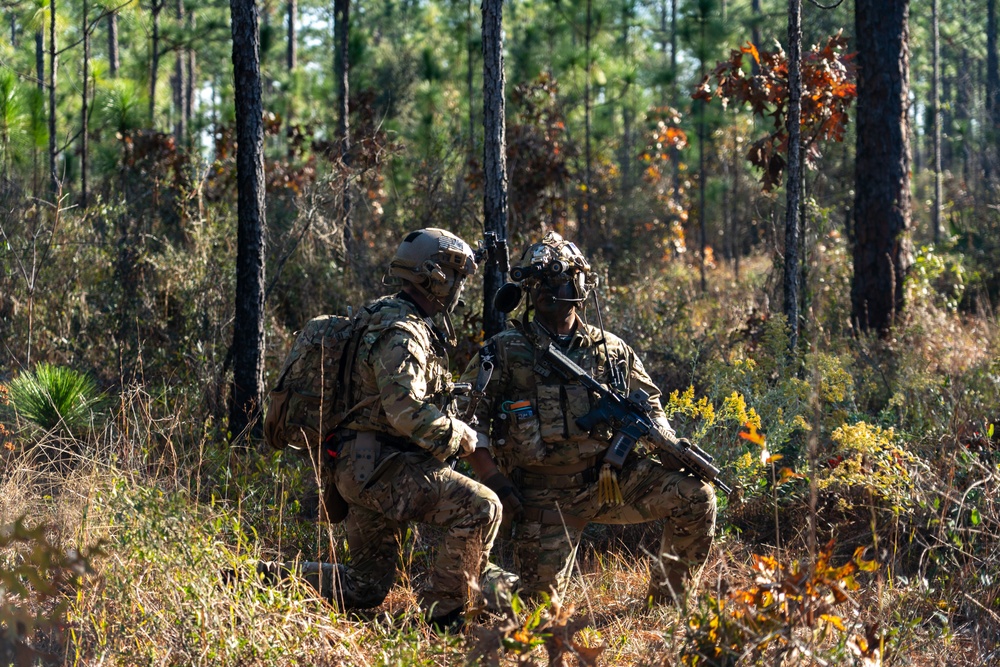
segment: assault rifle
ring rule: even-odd
[[[541,343],[541,351],[548,362],[565,378],[577,382],[600,396],[597,406],[586,415],[576,420],[577,425],[588,432],[602,423],[608,424],[614,432],[609,448],[604,458],[605,462],[619,469],[640,438],[648,438],[653,444],[674,456],[688,472],[714,485],[729,496],[733,490],[718,478],[720,471],[713,463],[713,457],[696,445],[685,439],[680,439],[654,422],[650,416],[649,394],[640,388],[626,397],[602,385],[547,340]]]

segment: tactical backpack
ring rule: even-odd
[[[300,333],[284,361],[276,384],[270,393],[270,400],[263,423],[265,441],[275,449],[318,450],[322,440],[346,418],[349,412],[346,403],[350,398],[351,373],[359,337],[355,335],[354,318],[332,315],[317,317],[309,321]]]

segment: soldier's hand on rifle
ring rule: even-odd
[[[459,448],[456,454],[461,458],[468,456],[475,451],[478,439],[478,436],[475,430],[463,421],[457,419],[453,419],[452,424],[453,431],[457,431],[459,436]]]

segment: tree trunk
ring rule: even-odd
[[[184,146],[187,133],[185,108],[185,91],[186,49],[178,46],[175,52],[175,60],[173,82],[173,98],[175,118],[174,130],[175,142],[178,148]],[[179,33],[184,22],[184,0],[176,0],[175,14]]]
[[[107,15],[108,41],[108,53],[109,73],[110,77],[115,78],[118,76],[120,65],[119,46],[118,39],[118,30],[117,11],[113,11]]]
[[[932,154],[934,178],[934,191],[932,217],[932,232],[934,244],[938,244],[940,239],[942,200],[941,130],[940,95],[940,47],[939,24],[939,0],[932,0],[932,98],[931,102],[932,124]]]
[[[592,159],[591,152],[591,60],[592,0],[586,0],[585,47],[585,75],[584,98],[585,147],[584,212],[581,226],[586,233],[589,242],[593,233],[591,226],[591,203],[592,199],[591,184],[591,163]]]
[[[35,34],[35,49],[36,71],[36,77],[38,90],[44,93],[46,76],[45,71],[45,63],[44,29],[38,29]]]
[[[185,139],[185,145],[190,151],[193,146],[193,115],[195,91],[195,73],[196,55],[195,48],[186,49],[186,68],[184,102],[184,113],[186,134]],[[188,35],[193,35],[195,26],[194,15],[194,9],[190,8],[187,14]]]
[[[906,107],[909,73],[907,41],[908,35],[908,0],[856,0],[855,18],[858,53],[858,77],[854,273],[852,287],[852,318],[858,329],[887,335],[904,306],[904,281],[912,261],[908,233],[910,228],[909,157]]]
[[[335,72],[338,89],[338,138],[340,142],[340,157],[345,168],[342,195],[344,240],[349,249],[354,235],[352,221],[350,182],[348,170],[351,160],[349,81],[350,64],[349,57],[350,0],[334,0],[336,42],[335,53]]]
[[[88,139],[88,108],[90,45],[90,28],[88,24],[88,0],[82,0],[83,61],[82,66],[82,85],[80,151],[80,176],[81,190],[80,195],[81,207],[86,210],[88,203],[88,154],[89,150]]]
[[[48,91],[49,95],[49,115],[48,119],[49,131],[49,170],[50,192],[54,199],[60,195],[61,184],[58,178],[57,164],[56,160],[58,155],[56,130],[57,126],[56,88],[58,59],[56,45],[56,0],[50,0],[49,49],[49,62],[50,62]]]
[[[298,5],[297,0],[288,0],[287,9],[288,18],[287,43],[287,56],[286,61],[287,69],[289,73],[293,72],[297,66],[297,21]]]
[[[760,26],[762,19],[762,13],[760,0],[752,0],[751,37],[751,41],[757,49],[762,49]],[[759,72],[759,66],[755,60],[751,63],[752,73],[756,76]]]
[[[800,232],[799,209],[802,170],[801,161],[801,72],[800,68],[802,31],[801,20],[801,0],[788,0],[788,44],[789,96],[787,122],[788,144],[788,162],[786,174],[786,199],[784,282],[784,311],[789,328],[789,348],[794,351],[798,344],[799,324],[799,280],[800,272],[799,239]]]
[[[505,109],[505,73],[504,69],[502,20],[503,0],[482,0],[482,30],[484,113],[484,227],[486,232],[496,233],[498,239],[505,240],[507,236],[508,199],[508,180],[506,168]],[[505,325],[504,314],[495,308],[493,300],[504,279],[500,267],[492,263],[484,267],[484,300],[483,321],[484,331],[487,338],[503,330]]]
[[[155,113],[156,91],[158,74],[159,56],[159,46],[160,12],[162,9],[164,0],[152,0],[151,8],[152,22],[149,86],[148,119],[150,129],[155,129]]]
[[[232,32],[237,145],[238,239],[233,352],[232,356],[234,369],[229,420],[230,439],[233,444],[246,444],[247,427],[253,424],[259,415],[263,396],[264,352],[265,230],[264,140],[258,11],[254,0],[230,0]]]
[[[998,62],[997,26],[996,0],[987,0],[987,57],[986,90],[987,125],[986,141],[989,147],[987,152],[988,184],[996,177],[996,171],[1000,166],[1000,149],[997,144],[1000,140],[1000,64]]]
[[[475,50],[473,44],[473,4],[470,0],[467,6],[466,33],[467,67],[466,79],[468,112],[468,161],[474,159],[476,152],[475,117],[474,94],[474,64]]]

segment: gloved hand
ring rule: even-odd
[[[453,418],[452,425],[453,432],[458,432],[459,438],[459,448],[456,454],[459,458],[463,458],[471,454],[475,451],[478,439],[478,434],[474,429],[464,422]]]
[[[518,517],[523,512],[523,505],[519,494],[516,488],[510,480],[501,472],[497,472],[484,481],[483,484],[495,492],[503,505],[503,522],[506,523]]]

